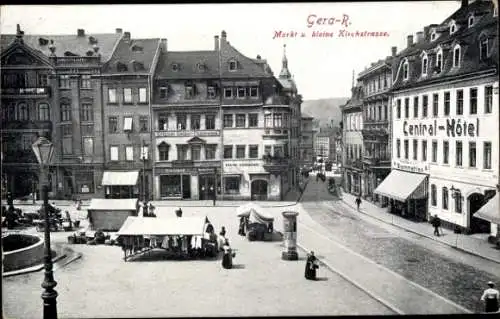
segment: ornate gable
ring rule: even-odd
[[[39,52],[29,47],[22,42],[17,39],[1,54],[1,63],[2,67],[15,66],[31,66],[29,67],[38,66],[52,68],[53,66],[50,60],[46,56]]]

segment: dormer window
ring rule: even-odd
[[[128,71],[128,67],[124,63],[118,62],[116,65],[117,71],[120,72],[124,72]]]
[[[422,74],[423,76],[427,75],[428,71],[428,58],[427,53],[424,52],[424,54],[422,58]]]
[[[442,68],[442,61],[443,53],[441,48],[440,47],[436,56],[436,72],[439,73],[441,72]]]
[[[454,48],[453,53],[453,67],[459,67],[460,65],[460,45],[457,44]]]
[[[133,45],[131,49],[132,49],[133,52],[141,52],[143,51],[143,47],[138,44],[134,44],[136,45]]]
[[[456,32],[457,26],[456,28],[456,23],[453,21],[450,25],[450,34],[452,34]]]
[[[185,85],[185,98],[188,99],[193,98],[195,94],[194,89],[194,87],[193,83],[189,82],[188,81]]]
[[[475,21],[474,22],[474,17],[472,14],[468,19],[468,26],[469,28],[473,26]]]
[[[176,63],[174,63],[171,65],[172,71],[177,72],[179,69],[179,65]]]
[[[409,72],[409,64],[407,59],[405,59],[402,66],[403,68],[403,78],[404,80],[408,80]]]
[[[197,65],[197,70],[201,72],[205,71],[205,65],[201,63],[200,63],[198,64]]]
[[[436,40],[437,36],[437,34],[434,30],[431,34],[431,41],[432,41]]]
[[[237,67],[237,62],[233,60],[229,62],[229,70],[232,71],[236,71]]]
[[[484,37],[480,37],[480,60],[483,61],[487,59],[488,55],[488,40],[486,36],[482,36]]]

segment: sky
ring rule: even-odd
[[[191,50],[211,50],[214,46],[214,35],[219,35],[223,29],[227,32],[227,40],[239,51],[252,59],[258,55],[267,60],[275,75],[280,74],[284,43],[289,67],[299,90],[305,100],[338,97],[350,97],[353,73],[357,74],[372,63],[391,54],[391,46],[397,46],[399,51],[406,47],[407,36],[423,30],[424,26],[435,23],[440,23],[460,7],[460,1],[370,2],[353,1],[355,2],[321,3],[206,4],[171,5],[167,4],[136,5],[13,5],[0,7],[0,33],[11,34],[16,32],[16,24],[20,24],[25,34],[76,34],[77,29],[84,29],[86,34],[101,33],[114,33],[117,27],[131,33],[132,38],[167,38],[169,51]],[[341,29],[351,31],[387,32],[388,36],[367,38],[338,37]],[[312,31],[333,33],[334,37],[312,37]],[[274,37],[279,30],[285,33],[297,33],[298,37]],[[316,23],[309,27],[308,21],[316,21],[320,18],[326,18],[323,25]],[[347,18],[347,27],[341,24],[345,14]],[[332,24],[327,23],[336,19],[341,20]]]

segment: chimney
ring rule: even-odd
[[[123,29],[121,28],[116,28],[116,34],[122,34],[123,33]]]
[[[259,60],[261,59],[261,56],[259,55],[258,54],[256,58]]]
[[[398,47],[395,46],[391,47],[391,53],[392,57],[395,57],[397,53],[397,48]]]
[[[78,29],[77,32],[77,36],[79,37],[83,37],[85,36],[85,32],[84,29]]]
[[[413,35],[408,35],[407,38],[407,47],[411,47],[413,44]]]
[[[160,43],[161,49],[162,52],[166,52],[167,50],[167,39],[163,38],[161,40],[160,38],[161,45]]]
[[[428,39],[429,37],[430,26],[425,26],[424,29],[424,39]]]
[[[214,49],[215,51],[219,51],[219,37],[220,36],[216,35],[214,37]]]
[[[130,32],[124,32],[123,38],[126,40],[130,40],[131,39],[131,35]]]
[[[226,42],[227,36],[226,30],[225,32],[224,29],[221,33],[221,39],[225,42]]]
[[[464,8],[468,6],[469,1],[467,0],[462,0],[461,3],[461,7]]]
[[[420,31],[416,33],[416,43],[419,43],[423,41],[424,37],[424,32],[422,31]]]

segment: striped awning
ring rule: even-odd
[[[407,172],[399,170],[392,170],[391,172],[374,191],[374,193],[391,198],[404,202],[411,196],[420,188],[425,179],[426,179],[427,175],[423,174],[419,174]],[[425,196],[424,192],[419,192],[423,197]],[[412,197],[418,197],[417,195]]]
[[[482,219],[490,222],[495,224],[499,224],[500,226],[500,213],[498,200],[499,200],[498,196],[500,195],[496,194],[493,198],[489,199],[489,201],[478,210],[473,216],[474,217]]]
[[[102,182],[102,186],[133,186],[137,184],[138,177],[139,175],[139,171],[105,171],[103,175]]]

